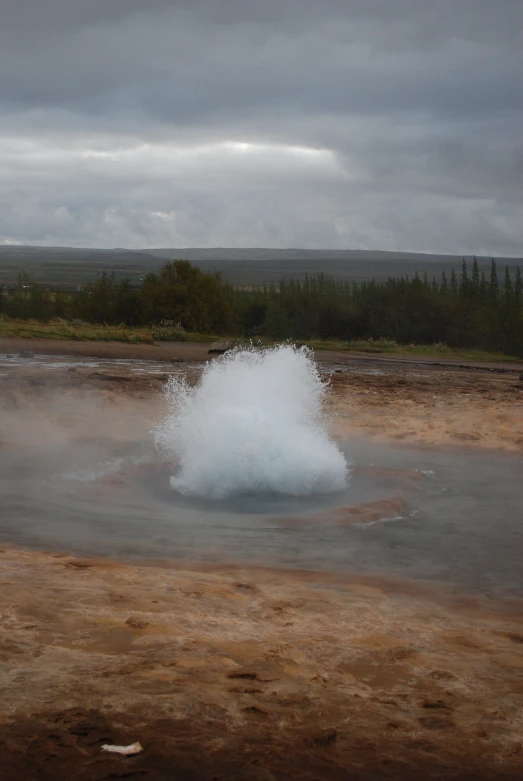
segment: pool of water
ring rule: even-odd
[[[212,502],[183,497],[170,487],[171,468],[159,459],[148,436],[135,441],[119,442],[74,441],[47,450],[43,442],[32,447],[0,447],[0,539],[12,543],[98,556],[176,558],[407,577],[442,582],[463,590],[485,593],[523,595],[523,460],[516,456],[457,449],[420,449],[361,442],[346,442],[341,446],[354,467],[348,488],[340,493],[305,498],[262,494]],[[355,507],[387,499],[400,500],[401,508],[372,522],[339,523],[337,507]]]
[[[187,363],[182,367],[167,361],[160,361],[142,360],[134,358],[91,358],[79,356],[61,355],[33,355],[26,357],[18,353],[10,354],[0,353],[0,369],[4,374],[7,369],[21,367],[27,370],[33,369],[36,371],[43,370],[51,372],[55,370],[85,368],[102,368],[114,370],[124,368],[138,374],[143,373],[151,374],[168,372],[173,373],[185,371]],[[200,364],[189,364],[195,366],[200,366]]]

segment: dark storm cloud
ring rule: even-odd
[[[509,0],[440,0],[436,3],[423,0],[324,0],[267,0],[263,3],[153,0],[2,0],[0,30],[0,240],[101,245],[302,245],[520,254],[522,146],[521,65],[522,3]]]

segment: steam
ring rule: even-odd
[[[234,350],[206,366],[198,387],[190,387],[184,378],[171,377],[165,390],[171,413],[155,430],[156,443],[178,469],[171,479],[172,488],[185,495],[217,499],[240,493],[273,492],[295,495],[305,495],[342,490],[347,484],[348,468],[344,456],[328,435],[323,408],[325,389],[309,350],[290,346],[281,346],[271,349]]]

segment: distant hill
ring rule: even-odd
[[[86,249],[59,247],[16,246],[0,246],[0,285],[14,285],[20,270],[26,271],[32,280],[43,285],[71,288],[94,279],[103,271],[114,271],[118,279],[128,278],[138,285],[143,275],[156,269],[169,259],[186,259],[207,272],[220,271],[224,278],[236,286],[247,287],[278,281],[284,278],[299,278],[322,271],[333,276],[358,281],[373,278],[383,281],[392,276],[427,272],[430,278],[434,273],[438,278],[442,270],[449,272],[453,265],[458,272],[463,256],[458,256],[359,250],[319,250],[248,248],[173,248],[130,250],[121,248],[109,249]],[[495,258],[499,266],[509,265],[512,270],[523,263],[522,258]],[[478,257],[479,265],[485,268],[490,264],[490,257]],[[465,256],[471,262],[473,257]]]

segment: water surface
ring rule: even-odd
[[[523,594],[523,493],[522,488],[523,460],[517,456],[458,449],[421,449],[360,442],[343,442],[343,450],[355,468],[346,491],[301,498],[272,494],[244,495],[214,501],[183,497],[170,486],[171,466],[161,461],[149,438],[131,442],[67,443],[47,454],[44,448],[0,448],[0,537],[15,544],[70,551],[85,555],[125,557],[167,557],[398,576],[439,581],[470,592]],[[337,524],[330,512],[336,507],[401,496],[405,502],[404,511],[373,523]],[[383,473],[387,470],[406,470],[406,481],[398,474]],[[421,476],[419,480],[411,479],[414,471]]]

